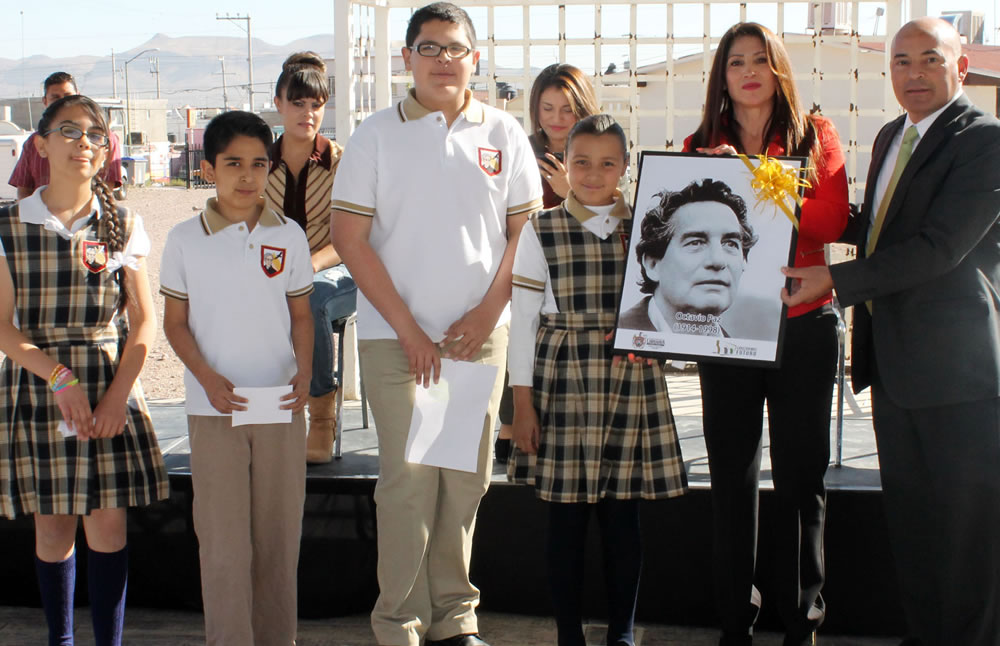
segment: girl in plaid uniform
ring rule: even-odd
[[[560,646],[583,646],[582,601],[585,538],[590,515],[596,513],[603,541],[609,615],[607,639],[608,646],[634,646],[633,623],[641,563],[639,500],[680,496],[686,489],[686,477],[661,366],[650,362],[621,362],[612,357],[606,335],[614,326],[616,307],[627,256],[627,227],[631,214],[617,187],[627,168],[625,134],[609,115],[593,115],[576,123],[566,144],[570,193],[561,206],[540,213],[522,232],[515,257],[513,302],[508,365],[515,403],[514,434],[516,448],[508,470],[513,480],[535,485],[538,496],[549,503],[548,555],[549,575]]]
[[[34,514],[38,581],[48,623],[50,644],[73,644],[72,612],[75,578],[75,539],[78,517],[82,517],[88,545],[88,582],[95,641],[101,645],[121,643],[127,574],[126,507],[150,503],[168,496],[166,472],[137,379],[155,334],[155,317],[143,259],[150,245],[139,218],[116,206],[108,186],[96,176],[107,159],[109,129],[100,108],[92,100],[76,94],[51,103],[40,120],[35,146],[50,165],[50,184],[0,214],[0,349],[7,355],[0,370],[0,515],[12,518],[20,514]]]

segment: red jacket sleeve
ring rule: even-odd
[[[817,179],[813,187],[805,192],[802,204],[799,235],[817,242],[828,243],[836,241],[843,232],[846,225],[849,212],[849,206],[847,194],[847,181],[844,157],[836,129],[830,120],[821,117],[814,120],[821,146],[821,162],[816,170]]]

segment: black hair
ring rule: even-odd
[[[67,72],[59,71],[48,76],[43,83],[45,94],[51,86],[61,84],[68,83],[72,84],[75,92],[79,92],[77,84],[74,77]]]
[[[418,35],[424,23],[435,20],[456,24],[464,28],[472,49],[476,48],[476,34],[471,19],[466,11],[449,2],[436,2],[418,9],[411,17],[408,24],[405,43],[408,48],[413,46]]]
[[[98,222],[98,238],[107,245],[109,253],[123,252],[126,243],[125,234],[125,226],[112,190],[97,173],[92,180],[92,191],[99,198],[100,210]],[[38,123],[38,137],[48,137],[60,111],[76,106],[82,107],[94,123],[96,129],[102,131],[110,137],[111,133],[104,113],[98,104],[88,97],[77,94],[63,97],[47,106]],[[116,279],[119,284],[120,293],[118,306],[120,310],[128,300],[122,267],[116,271]],[[110,145],[106,144],[108,154],[110,158]]]
[[[628,143],[624,131],[610,114],[596,114],[581,119],[572,128],[567,138],[566,148],[567,154],[575,137],[581,135],[592,135],[596,136],[609,135],[616,136],[621,145],[623,158],[627,163],[628,153]]]
[[[273,136],[269,126],[262,118],[255,114],[243,111],[230,111],[214,117],[207,126],[204,133],[204,151],[206,161],[214,167],[217,155],[227,147],[238,136],[244,136],[259,139],[268,149],[273,142]]]
[[[275,94],[278,99],[292,101],[303,99],[319,99],[325,104],[329,97],[329,86],[326,74],[326,67],[322,58],[315,52],[307,51],[292,54],[284,62],[275,86]]]
[[[730,208],[736,216],[741,229],[742,252],[745,261],[751,248],[758,240],[748,220],[746,204],[740,196],[733,193],[730,187],[724,182],[707,178],[700,181],[694,181],[679,191],[662,191],[654,195],[655,204],[646,210],[641,226],[639,242],[636,246],[636,255],[641,268],[642,279],[639,283],[641,293],[651,294],[655,292],[658,282],[649,278],[642,263],[643,258],[647,256],[658,260],[663,258],[676,230],[673,216],[680,207],[688,204],[700,202],[718,202]]]

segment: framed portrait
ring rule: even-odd
[[[754,186],[754,171],[760,163],[757,159],[684,153],[645,152],[641,153],[625,279],[621,290],[613,346],[616,352],[682,360],[779,366],[787,311],[780,297],[781,288],[790,284],[779,268],[791,264],[794,257],[799,209],[797,201],[790,194],[782,201]],[[806,160],[798,157],[776,157],[787,177],[800,174]],[[801,195],[801,186],[792,188]]]

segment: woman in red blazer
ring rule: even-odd
[[[825,474],[829,459],[830,414],[837,350],[836,321],[830,292],[817,300],[789,309],[781,367],[776,369],[700,363],[704,426],[711,476],[714,524],[714,578],[722,627],[720,646],[750,645],[761,596],[754,584],[757,536],[758,488],[764,403],[767,402],[772,470],[776,503],[775,524],[767,530],[773,535],[774,552],[766,588],[787,628],[783,646],[815,644],[815,631],[826,613],[821,591],[824,580],[823,535],[825,515]],[[789,155],[808,157],[810,187],[804,194],[794,266],[818,265],[825,263],[824,245],[839,238],[847,222],[849,207],[844,159],[836,129],[828,119],[803,112],[793,79],[790,59],[779,38],[757,23],[738,23],[729,29],[719,43],[709,79],[704,115],[698,130],[685,140],[684,150],[708,154]]]

